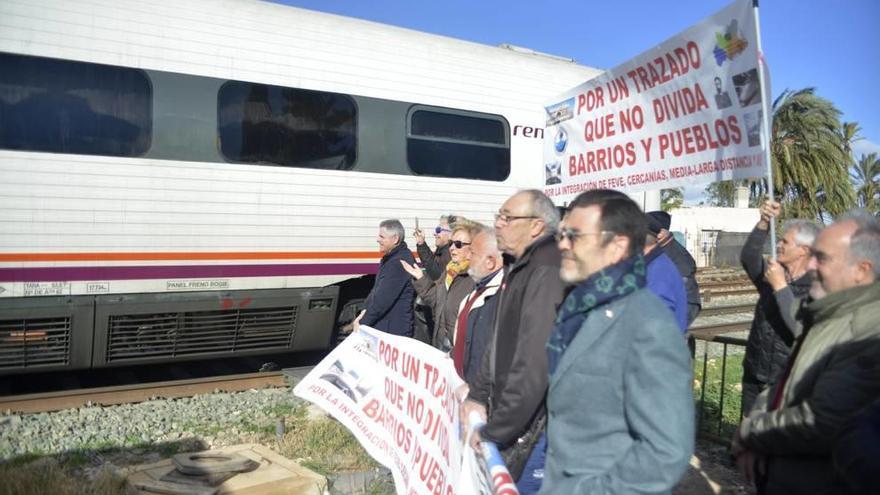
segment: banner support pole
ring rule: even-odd
[[[767,169],[768,199],[775,202],[771,149],[770,145],[771,129],[771,109],[769,101],[770,97],[770,91],[763,73],[767,68],[765,63],[761,41],[761,33],[759,15],[758,0],[753,0],[753,8],[755,21],[756,35],[756,42],[757,46],[759,67],[758,74],[762,95],[762,111],[763,115],[762,130],[762,142],[764,149],[765,160]],[[771,218],[770,225],[771,259],[776,262],[776,225],[775,218]]]

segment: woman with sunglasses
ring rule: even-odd
[[[445,274],[434,281],[417,267],[401,260],[403,267],[414,279],[413,284],[418,294],[425,304],[429,305],[435,318],[435,327],[431,345],[446,352],[451,348],[451,336],[457,320],[458,309],[462,300],[473,288],[474,282],[467,272],[471,255],[470,247],[472,239],[480,230],[480,224],[459,217],[451,227],[452,233],[449,244],[450,260],[447,264]]]

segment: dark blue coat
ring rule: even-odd
[[[414,257],[404,241],[397,246],[381,259],[373,288],[367,298],[365,305],[366,312],[360,323],[392,334],[411,337],[413,333],[413,308],[415,293],[410,276],[401,265],[400,260],[404,260],[411,264],[415,263]]]

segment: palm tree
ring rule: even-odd
[[[851,170],[850,175],[854,183],[857,188],[856,193],[858,206],[876,214],[880,211],[880,158],[877,153],[871,153],[866,155],[862,154]]]
[[[843,141],[845,153],[849,156],[852,156],[852,144],[856,141],[863,139],[859,134],[861,130],[861,128],[857,122],[843,122],[839,129],[840,134]]]
[[[796,91],[786,90],[773,103],[771,150],[774,178],[773,195],[783,203],[783,217],[796,217],[822,220],[824,216],[836,216],[844,212],[854,204],[854,192],[848,177],[848,169],[851,162],[849,147],[859,127],[852,123],[841,125],[840,118],[841,113],[830,101],[816,95],[813,87]],[[767,193],[767,185],[766,180],[756,183],[757,192]]]

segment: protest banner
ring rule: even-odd
[[[294,394],[314,403],[329,413],[351,431],[369,454],[392,471],[397,495],[459,495],[460,482],[463,447],[459,430],[458,400],[454,391],[464,383],[456,373],[451,359],[443,352],[410,338],[397,336],[362,326],[359,331],[352,334],[315,367],[294,389]]]
[[[766,166],[765,141],[762,137],[768,91],[762,90],[756,20],[752,0],[738,0],[725,9],[648,51],[562,94],[546,107],[547,117],[544,147],[545,193],[559,204],[569,201],[582,191],[599,188],[607,188],[633,192],[763,176]]]

